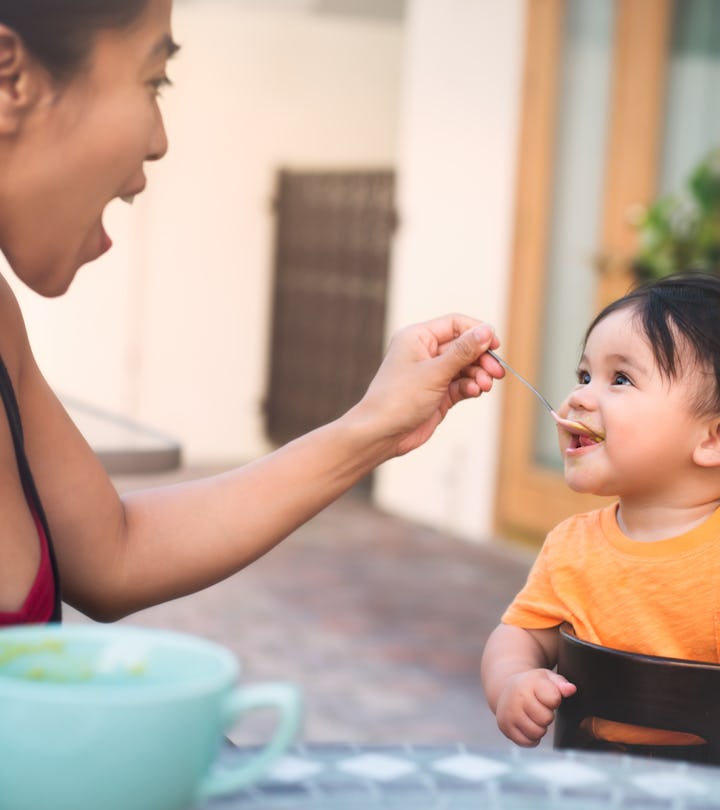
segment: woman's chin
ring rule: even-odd
[[[42,289],[34,289],[37,293],[46,298],[54,298],[59,297],[65,294],[69,288],[74,278],[74,277],[61,284],[50,285]]]
[[[28,288],[45,298],[53,298],[61,296],[67,291],[75,277],[79,268],[76,261],[57,259],[37,262],[30,266],[19,264],[11,264],[14,273]]]

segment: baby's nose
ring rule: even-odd
[[[574,410],[593,410],[596,406],[596,399],[589,385],[578,386],[572,390],[562,405],[569,411]]]

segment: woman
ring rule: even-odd
[[[0,379],[7,418],[0,414],[0,559],[0,623],[58,620],[61,598],[97,620],[113,620],[135,610],[203,588],[231,574],[256,559],[386,459],[411,451],[427,440],[453,403],[488,391],[503,369],[484,352],[499,344],[490,328],[464,316],[449,316],[402,330],[393,340],[385,360],[362,400],[341,418],[244,467],[213,478],[119,497],[101,466],[47,385],[34,361],[18,306],[5,280],[0,282]],[[112,243],[102,224],[103,209],[114,198],[130,199],[145,188],[144,161],[161,159],[168,146],[156,95],[166,82],[166,61],[177,50],[170,29],[171,0],[0,0],[0,247],[16,276],[44,297],[62,295],[80,267],[110,249]]]

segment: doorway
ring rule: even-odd
[[[626,292],[633,283],[630,267],[638,243],[632,215],[659,194],[675,190],[678,182],[720,139],[720,99],[716,90],[720,76],[720,8],[714,0],[570,0],[528,0],[527,44],[512,276],[512,301],[507,339],[502,342],[506,359],[533,382],[558,406],[574,384],[584,329],[598,309]],[[539,539],[565,516],[602,505],[607,500],[571,492],[564,483],[554,427],[523,389],[510,380],[506,386],[502,459],[499,474],[497,524],[505,533]]]
[[[361,398],[381,361],[384,349],[387,284],[392,240],[396,225],[393,171],[385,169],[348,171],[280,171],[277,180],[271,360],[266,408],[266,431],[272,441],[280,445],[341,415]]]

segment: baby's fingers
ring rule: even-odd
[[[547,708],[550,712],[551,716],[559,706],[564,696],[571,694],[575,691],[574,686],[560,676],[558,676],[554,673],[549,673],[550,677],[538,682],[535,686],[534,695],[542,706]]]
[[[527,708],[527,717],[532,723],[540,728],[545,729],[553,722],[555,713],[555,707],[549,706],[545,700],[538,696],[537,700],[532,702]]]
[[[518,737],[523,737],[530,742],[517,744],[537,745],[544,735],[554,719],[556,710],[564,698],[576,692],[576,687],[563,677],[553,672],[548,672],[547,677],[539,680],[534,684],[533,693],[534,700],[529,701],[526,705],[524,717],[517,722]]]
[[[549,679],[557,686],[563,698],[571,696],[577,691],[577,687],[563,676],[556,672],[552,671],[548,675]]]
[[[506,736],[518,745],[525,747],[534,747],[538,745],[547,732],[548,724],[541,724],[534,722],[528,714],[521,718],[508,730],[501,729]]]

